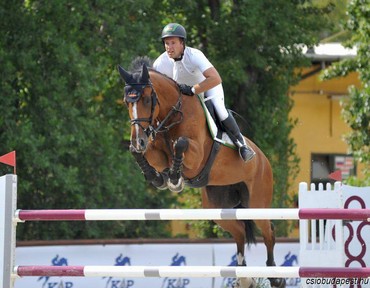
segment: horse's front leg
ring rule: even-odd
[[[178,138],[174,145],[174,156],[173,158],[171,167],[169,171],[169,178],[167,182],[168,187],[171,191],[176,192],[181,192],[184,188],[185,184],[184,179],[182,175],[183,162],[184,156],[185,151],[187,150],[189,146],[189,142],[188,138],[184,137],[179,137],[181,138]]]
[[[168,176],[164,173],[160,173],[148,163],[147,159],[144,157],[143,153],[139,153],[134,150],[135,149],[130,149],[130,151],[134,157],[137,163],[141,169],[147,182],[150,183],[158,189],[162,190],[167,188],[167,180]]]

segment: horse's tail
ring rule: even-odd
[[[139,71],[143,68],[142,67],[144,64],[149,68],[153,66],[153,60],[146,56],[137,56],[131,63],[130,71]]]
[[[252,220],[244,220],[245,225],[246,237],[246,241],[248,245],[255,244],[256,244],[256,235],[257,227],[254,221]]]
[[[246,242],[248,245],[248,246],[252,244],[256,244],[256,237],[257,227],[254,221],[252,220],[241,220],[244,222],[245,226],[246,238]],[[246,207],[243,207],[240,203],[236,208],[242,208],[246,209]]]

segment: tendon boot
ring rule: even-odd
[[[239,148],[239,153],[244,162],[248,162],[250,160],[255,156],[255,152],[252,149],[252,148],[247,145],[244,138],[240,132],[240,130],[234,118],[230,112],[229,115],[225,120],[221,121],[222,124],[226,132],[235,145]]]

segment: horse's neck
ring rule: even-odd
[[[153,85],[159,101],[160,102],[161,112],[162,113],[166,114],[171,110],[173,106],[175,106],[179,98],[179,92],[176,86],[175,82],[174,82],[170,79],[168,79],[164,76],[154,72],[152,72],[150,76]]]

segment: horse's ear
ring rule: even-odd
[[[118,70],[123,80],[127,83],[133,83],[135,82],[133,78],[132,74],[127,71],[119,65],[118,66]]]
[[[149,73],[146,65],[144,64],[143,63],[141,74],[141,82],[144,83],[148,83],[149,81]]]

